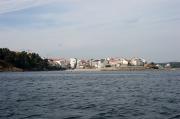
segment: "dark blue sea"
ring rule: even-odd
[[[80,72],[60,71],[55,72],[32,72],[0,73],[0,119],[180,119],[180,71],[146,71],[112,72]]]

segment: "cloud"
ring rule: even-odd
[[[16,11],[21,10],[28,8],[29,8],[42,5],[50,3],[57,1],[58,0],[1,0],[0,5],[0,14],[2,14]]]
[[[135,56],[150,58],[154,60],[157,58],[167,60],[172,57],[177,59],[180,58],[177,51],[179,50],[180,26],[180,13],[179,0],[112,0],[40,0],[30,0],[26,1],[14,0],[5,0],[0,3],[0,47],[8,47],[14,49],[32,49],[44,56],[51,56],[74,57],[95,57],[118,56],[130,57]],[[43,26],[39,28],[38,26]]]
[[[93,0],[30,0],[26,1],[12,0],[3,0],[0,4],[0,14],[4,13],[3,18],[4,22],[1,22],[0,25],[5,26],[5,25],[15,27],[13,26],[25,27],[29,28],[31,26],[37,28],[35,26],[45,28],[42,26],[49,27],[55,26],[58,27],[74,27],[75,29],[80,28],[86,29],[97,28],[104,28],[104,26],[117,26],[137,24],[151,24],[159,21],[163,22],[167,22],[171,19],[175,19],[178,20],[179,16],[176,15],[179,13],[174,13],[179,10],[176,5],[176,4],[180,3],[176,0],[169,2],[169,0],[153,0],[149,1],[139,0],[138,1],[134,0],[125,0],[127,1],[119,0],[97,0],[99,1]],[[5,13],[13,12],[16,11],[25,11],[22,15],[21,12],[17,12],[14,14],[10,14],[5,20],[6,16]],[[10,20],[8,19],[13,19],[9,22],[6,22]],[[32,8],[27,10],[22,9]],[[36,6],[35,10],[32,9]],[[53,4],[47,4],[49,3],[55,3]],[[43,6],[47,6],[44,9]],[[61,10],[64,9],[65,11]]]

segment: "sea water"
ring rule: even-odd
[[[6,73],[0,73],[0,119],[180,119],[180,71],[150,71],[104,72],[80,72],[57,71],[53,72],[18,72],[14,73],[10,72]]]

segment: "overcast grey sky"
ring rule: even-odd
[[[123,57],[127,58],[136,57],[141,57],[146,59],[149,61],[155,61],[159,62],[164,61],[180,61],[180,57],[179,53],[180,49],[179,45],[180,43],[180,0],[27,0],[1,0],[0,5],[0,47],[6,47],[15,50],[30,50],[38,53],[42,56],[49,57],[63,57],[68,58],[72,57],[85,58],[116,57]]]

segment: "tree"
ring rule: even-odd
[[[28,53],[24,51],[20,52],[17,52],[11,51],[7,48],[0,48],[0,60],[4,60],[4,61],[13,65],[19,68],[21,68],[25,70],[59,70],[63,68],[59,67],[54,67],[50,65],[47,59],[43,59],[38,55],[40,54],[34,53]]]

